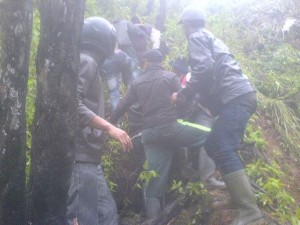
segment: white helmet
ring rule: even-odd
[[[180,17],[179,23],[181,23],[191,21],[205,21],[206,19],[206,17],[204,11],[199,6],[195,5],[188,5],[183,11]]]

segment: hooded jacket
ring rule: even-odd
[[[76,140],[75,161],[85,162],[100,163],[100,152],[103,142],[101,137],[102,135],[102,130],[95,129],[88,126],[89,122],[96,116],[104,117],[104,97],[102,83],[99,68],[97,63],[90,53],[85,52],[80,53],[80,65],[78,74],[77,95],[77,102],[78,106],[77,109],[79,117],[79,129]]]

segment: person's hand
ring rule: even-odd
[[[73,220],[73,225],[79,225],[78,220],[79,219],[75,218]]]
[[[132,148],[132,144],[131,139],[126,132],[121,129],[118,128],[112,125],[108,127],[107,132],[110,136],[120,142],[122,146],[122,150],[126,152],[129,152]]]
[[[170,100],[172,104],[176,104],[177,98],[177,92],[176,92],[172,94]]]

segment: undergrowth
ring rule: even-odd
[[[259,187],[259,190],[256,196],[258,200],[263,206],[268,208],[272,212],[273,216],[278,217],[281,223],[286,224],[286,222],[290,222],[293,225],[300,225],[300,208],[295,204],[295,200],[290,193],[286,190],[285,185],[283,182],[283,177],[286,176],[278,164],[274,160],[271,165],[266,163],[259,159],[258,161],[247,166],[247,171],[250,177],[254,179]]]

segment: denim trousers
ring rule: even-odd
[[[164,189],[167,183],[170,169],[173,157],[176,150],[181,147],[194,147],[203,145],[210,131],[210,128],[196,124],[191,123],[179,120],[179,121],[166,125],[150,128],[144,129],[142,132],[142,141],[145,151],[149,171],[153,170],[157,172],[158,176],[150,180],[145,189],[145,198],[163,198]]]
[[[244,135],[245,129],[251,115],[256,111],[257,103],[256,97],[255,93],[250,93],[241,96],[231,101],[223,106],[208,138],[205,144],[205,148],[209,156],[215,161],[217,168],[221,171],[222,175],[225,175],[245,168],[239,156],[237,151],[242,140]]]
[[[120,75],[122,74],[108,74],[110,75],[106,75],[107,85],[108,85],[109,95],[110,105],[111,111],[114,111],[116,108],[120,100]],[[123,73],[122,77],[123,81],[126,87],[128,88],[134,79],[135,80],[140,75],[140,71],[137,69],[136,69],[131,72],[130,77],[123,77],[124,75]]]
[[[99,164],[90,163],[74,162],[73,167],[70,187],[68,192],[67,215],[68,225],[73,225],[73,219],[77,218],[80,225],[118,225],[118,217],[116,205],[114,200],[111,194],[107,184],[101,167]]]
[[[112,111],[116,109],[116,107],[118,104],[120,100],[120,76],[119,74],[115,74],[113,75],[109,75],[111,76],[107,77],[107,83],[109,91],[110,106]]]

